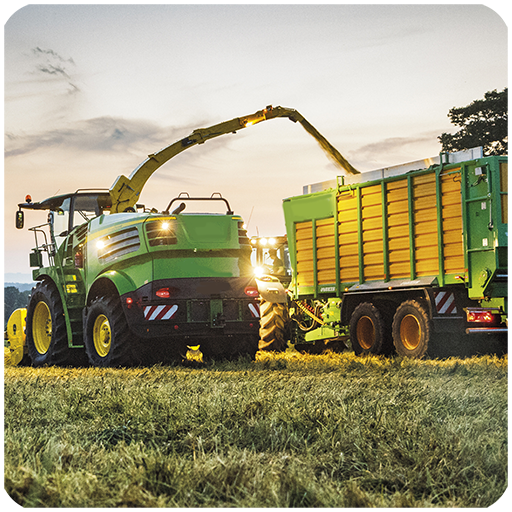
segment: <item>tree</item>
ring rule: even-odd
[[[454,134],[443,133],[438,139],[442,145],[442,151],[457,151],[464,150],[474,147],[483,146],[484,155],[506,155],[508,151],[508,87],[500,92],[495,90],[485,93],[484,99],[476,100],[464,107],[453,107],[449,112],[448,116],[454,125],[462,128]]]
[[[19,308],[26,308],[28,303],[28,299],[31,292],[27,290],[27,291],[20,292],[17,287],[9,286],[4,287],[4,330],[7,325],[8,320],[13,311]]]

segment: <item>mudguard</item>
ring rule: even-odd
[[[265,275],[259,278],[256,278],[257,287],[261,298],[268,302],[277,303],[287,303],[288,299],[286,291],[284,287],[277,277],[268,275]]]
[[[110,270],[99,275],[89,289],[87,303],[89,303],[90,297],[94,296],[96,288],[105,289],[105,280],[108,280],[116,289],[120,297],[121,296],[128,292],[134,291],[137,287],[133,280],[124,272],[114,270]]]

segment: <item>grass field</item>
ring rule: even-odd
[[[351,354],[302,355],[293,352],[277,355],[259,353],[255,362],[244,361],[219,363],[203,368],[176,366],[124,369],[5,368],[5,489],[16,502],[26,507],[411,507],[488,507],[501,497],[507,485],[507,356],[499,358],[489,356],[440,361],[374,357],[358,358]]]

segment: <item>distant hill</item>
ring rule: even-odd
[[[26,291],[30,291],[35,285],[35,283],[27,283],[9,282],[5,282],[4,284],[4,288],[9,287],[13,287],[17,288],[20,292]]]

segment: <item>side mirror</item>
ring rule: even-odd
[[[22,229],[24,226],[24,213],[22,210],[18,210],[16,213],[16,220],[15,224],[17,229]]]

